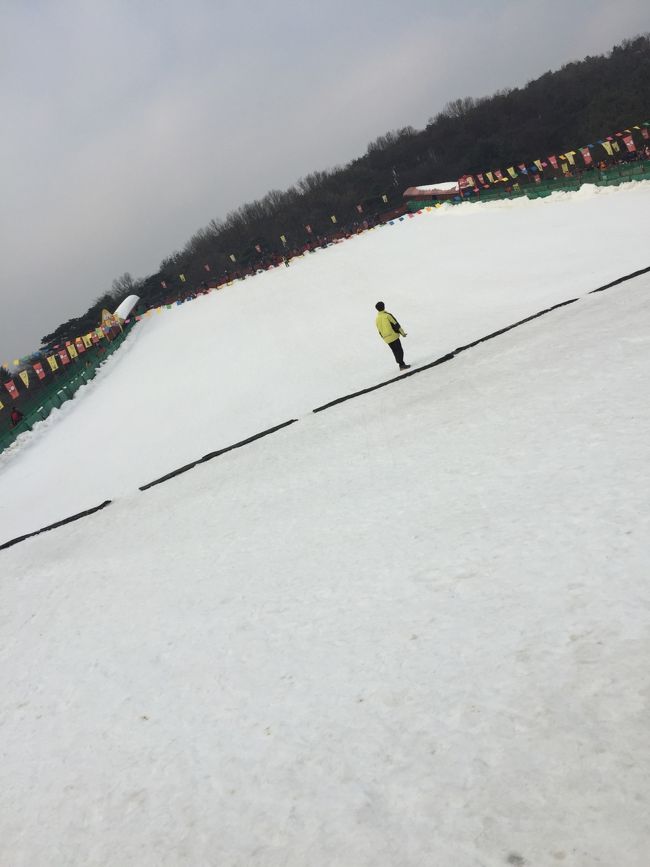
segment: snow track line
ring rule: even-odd
[[[249,444],[259,439],[274,433],[295,423],[298,419],[292,419],[287,421],[249,437],[236,443],[205,455],[197,460],[181,467],[151,482],[139,487],[139,490],[143,492],[157,485],[169,480],[190,470],[199,465],[222,455],[233,450]]]
[[[542,316],[552,311],[576,302],[579,298],[574,298],[557,304],[536,313],[463,346],[457,348],[452,352],[441,357],[432,362],[370,387],[338,398],[314,409],[312,413],[318,413],[359,396],[369,393],[381,388],[432,368],[453,359],[459,354],[533,320]]]
[[[8,541],[0,545],[0,550],[6,549],[11,547],[30,538],[76,521],[95,513],[103,509],[113,502],[110,500],[106,500],[101,504],[66,518],[40,529],[26,534]]]
[[[636,271],[630,274],[590,291],[588,294],[598,293],[644,274],[650,272],[650,266]]]
[[[460,347],[449,353],[427,364],[375,385],[338,398],[312,410],[313,413],[318,413],[352,399],[374,391],[452,360],[457,355],[551,312],[576,302],[580,298],[573,298],[552,306]],[[184,473],[201,464],[274,433],[297,422],[297,419],[291,419],[231,445],[210,453],[151,482],[139,487],[139,491],[143,492]],[[0,551],[9,548],[30,538],[84,518],[101,510],[111,504],[112,500],[106,500],[101,504],[37,530],[0,544]],[[588,295],[601,292],[642,275],[650,272],[650,266],[631,273],[586,293]]]

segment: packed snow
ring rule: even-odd
[[[615,188],[586,187],[578,193],[559,193],[550,198],[443,207],[378,229],[213,293],[190,304],[147,317],[91,385],[0,457],[0,542],[30,532],[117,496],[124,495],[177,467],[291,418],[299,418],[320,404],[391,376],[396,370],[392,357],[376,334],[374,303],[381,299],[406,327],[406,359],[415,366],[551,305],[576,296],[648,264],[646,221],[650,199],[650,181]]]
[[[382,867],[540,865],[647,867],[650,835],[648,730],[650,409],[646,397],[650,365],[650,276],[592,295],[587,290],[647,265],[644,229],[650,185],[560,196],[550,200],[445,208],[372,233],[146,321],[80,396],[2,460],[5,537],[119,494],[107,510],[2,551],[0,863],[13,867],[211,865]],[[448,361],[314,416],[310,407],[391,376],[393,358],[374,332],[374,300],[383,299],[406,326],[408,361],[421,363],[560,300],[581,299]],[[135,486],[205,453],[293,416],[298,423],[143,493]]]

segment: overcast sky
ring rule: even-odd
[[[371,0],[248,0],[0,0],[0,104],[2,108],[0,254],[0,361],[29,353],[61,322],[84,311],[124,270],[139,278],[155,272],[162,258],[179,249],[199,227],[273,188],[284,188],[308,172],[346,162],[364,152],[368,142],[388,130],[410,124],[419,129],[451,99],[519,85],[571,60],[606,51],[625,38],[650,30],[649,0]]]

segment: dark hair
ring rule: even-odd
[[[375,304],[375,308],[379,311],[383,311],[385,308],[384,302],[380,301]]]

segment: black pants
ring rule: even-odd
[[[404,364],[404,351],[400,340],[399,338],[387,344],[393,353],[396,361],[400,366]]]

